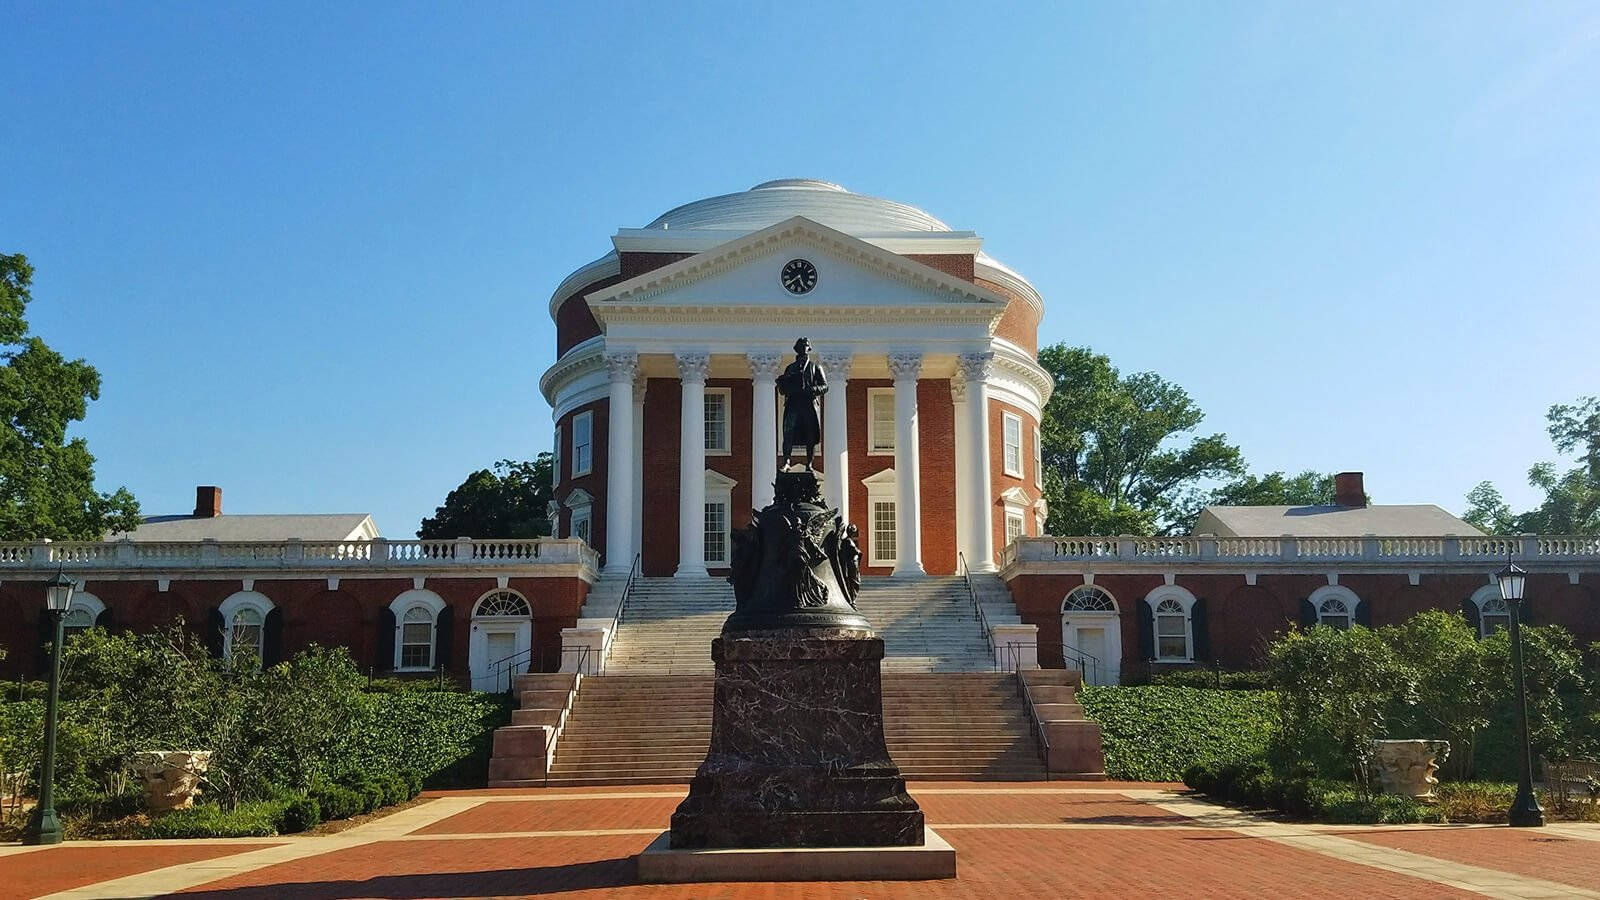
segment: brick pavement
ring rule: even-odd
[[[22,853],[0,849],[0,896],[30,896],[87,882],[25,881],[21,873],[66,869],[70,851],[88,878],[117,878],[58,896],[76,898],[162,896],[176,893],[219,900],[351,898],[514,897],[554,893],[573,898],[961,898],[1006,899],[1130,896],[1160,893],[1186,897],[1330,897],[1415,898],[1479,896],[1600,898],[1600,826],[1567,826],[1537,834],[1501,828],[1422,827],[1343,829],[1273,823],[1183,797],[1169,786],[1105,783],[962,784],[925,782],[912,786],[930,821],[958,851],[958,878],[949,881],[893,883],[635,885],[632,859],[665,824],[684,791],[683,785],[577,789],[456,792],[329,838],[282,838],[276,848],[200,841],[174,848],[229,856],[188,865],[170,855],[174,845],[74,845]],[[142,854],[149,875],[127,875],[128,849]]]

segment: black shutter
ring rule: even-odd
[[[1531,626],[1536,624],[1531,603],[1529,598],[1525,596],[1520,605],[1520,612],[1519,621],[1522,626]]]
[[[1307,598],[1300,600],[1299,609],[1299,624],[1304,627],[1313,627],[1317,624],[1318,618],[1316,609]]]
[[[1153,611],[1149,603],[1140,600],[1135,602],[1138,642],[1138,647],[1141,659],[1146,662],[1155,660],[1155,643]]]
[[[1372,601],[1364,599],[1358,603],[1354,612],[1353,619],[1354,624],[1360,625],[1370,628],[1372,627],[1372,611],[1371,609]]]
[[[1207,601],[1203,598],[1197,598],[1191,608],[1190,613],[1190,623],[1193,641],[1193,658],[1198,661],[1208,661],[1211,657],[1209,641],[1209,631]]]
[[[382,672],[391,671],[394,667],[397,621],[393,610],[387,606],[380,610],[378,618],[374,657],[372,664],[374,670]]]
[[[281,609],[273,608],[265,618],[263,632],[263,666],[272,666],[283,661],[283,618]]]
[[[435,644],[435,664],[437,668],[448,668],[451,664],[453,637],[453,611],[451,607],[447,606],[439,612],[436,619],[434,636]]]
[[[1463,600],[1461,606],[1462,612],[1468,624],[1472,629],[1475,635],[1481,635],[1482,632],[1479,608],[1470,598]]]
[[[109,632],[116,626],[109,607],[102,610],[94,620],[94,626]]]
[[[225,623],[219,608],[212,608],[209,612],[207,618],[207,624],[204,637],[207,648],[214,657],[221,658],[223,654]]]

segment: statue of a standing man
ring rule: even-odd
[[[815,449],[820,440],[821,429],[818,400],[827,390],[826,378],[822,370],[810,356],[812,347],[803,336],[793,345],[797,357],[777,380],[777,386],[784,399],[782,427],[783,443],[783,467],[790,465],[793,448],[797,443],[806,448],[806,469],[814,468]]]

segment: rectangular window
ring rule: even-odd
[[[707,501],[705,508],[704,562],[709,565],[726,566],[729,561],[729,504],[725,501]]]
[[[586,505],[580,508],[573,510],[571,514],[570,537],[580,539],[587,544],[591,544],[591,512],[589,507]]]
[[[430,620],[422,622],[406,622],[402,627],[402,643],[400,664],[402,668],[431,668],[433,664],[432,656],[433,646],[433,624]]]
[[[731,452],[730,435],[731,401],[731,390],[727,388],[710,388],[705,391],[704,402],[704,419],[705,451],[711,455],[727,455]]]
[[[895,510],[895,502],[891,500],[872,500],[870,560],[875,565],[893,565],[897,559],[897,530]]]
[[[868,405],[869,434],[868,455],[891,455],[895,452],[896,438],[894,392],[893,388],[869,388],[867,393]]]
[[[561,479],[562,445],[563,441],[562,430],[558,425],[555,430],[552,454],[552,487],[559,486]]]
[[[1156,616],[1157,638],[1157,650],[1158,660],[1184,660],[1188,659],[1187,630],[1185,616],[1181,614],[1170,614]]]
[[[1024,520],[1022,514],[1007,514],[1005,522],[1005,532],[1006,544],[1008,545],[1024,535]]]
[[[589,474],[592,469],[592,427],[593,415],[592,411],[586,411],[573,418],[573,444],[571,457],[572,465],[572,477],[577,477]]]
[[[1006,475],[1017,478],[1022,478],[1022,423],[1020,417],[1009,413],[1003,413],[1004,464],[1004,471]]]
[[[1042,428],[1035,427],[1033,434],[1034,467],[1035,465],[1034,478],[1036,486],[1042,488],[1043,484],[1042,449]]]

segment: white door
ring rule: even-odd
[[[511,617],[493,617],[474,621],[472,640],[469,645],[469,667],[472,679],[472,689],[482,691],[502,691],[510,688],[509,675],[529,670],[528,660],[522,659],[514,665],[497,669],[495,664],[524,652],[531,646],[531,620]]]
[[[1100,615],[1081,613],[1070,613],[1063,623],[1064,656],[1067,667],[1083,671],[1086,685],[1114,685],[1119,682],[1120,668],[1120,623],[1115,615]]]

